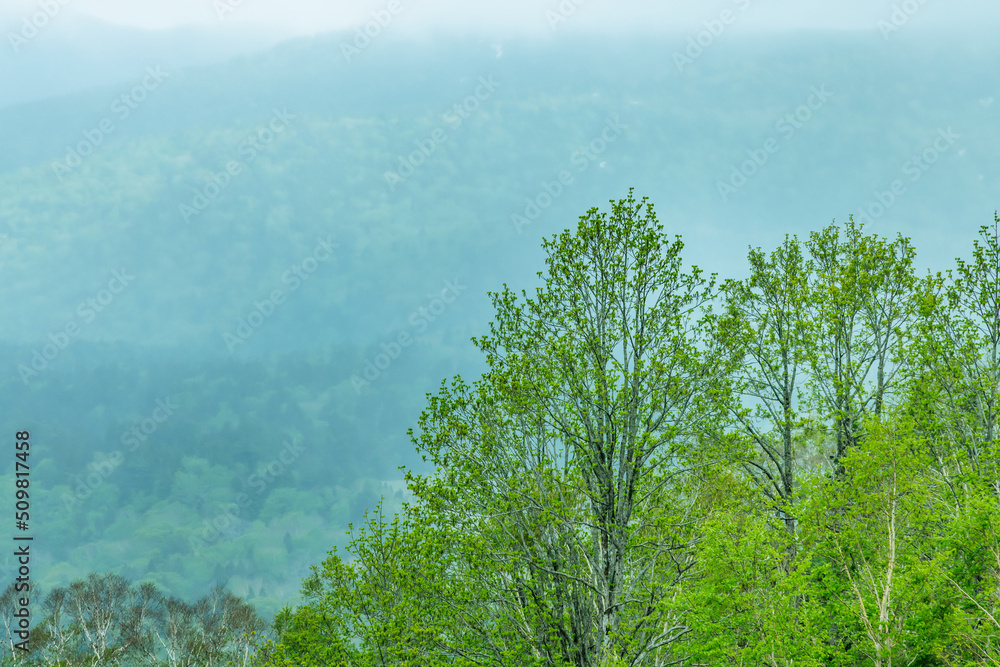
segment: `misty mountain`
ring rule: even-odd
[[[430,43],[385,35],[360,49],[352,33],[293,40],[252,55],[238,38],[216,44],[196,30],[125,34],[110,26],[87,26],[87,38],[30,42],[16,68],[4,68],[0,106],[0,313],[2,428],[35,432],[46,545],[43,585],[122,565],[131,578],[151,577],[172,591],[194,593],[225,583],[270,613],[295,594],[302,575],[382,493],[400,503],[398,465],[418,465],[407,437],[427,392],[458,371],[470,378],[483,368],[468,339],[485,331],[491,314],[487,290],[535,286],[542,259],[539,240],[572,225],[587,209],[623,195],[630,186],[650,197],[669,232],[684,236],[686,260],[733,278],[743,272],[745,249],[864,213],[879,234],[902,228],[915,239],[921,265],[940,265],[963,252],[1000,195],[1000,127],[991,59],[967,45],[900,36],[889,46],[878,33],[827,33],[793,37],[728,35],[706,49],[690,49],[690,34],[622,41],[577,35],[544,41],[447,38]],[[304,458],[267,477],[268,465],[301,445]],[[89,53],[105,36],[119,46]]]
[[[218,30],[190,27],[161,30],[144,30],[114,25],[85,15],[56,13],[51,18],[39,7],[33,12],[25,16],[0,15],[0,33],[3,37],[3,46],[0,50],[0,108],[41,100],[56,98],[101,86],[126,83],[151,61],[168,70],[226,62],[236,56],[253,53],[280,40],[280,32],[264,26],[234,28],[221,19]]]

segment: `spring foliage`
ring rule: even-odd
[[[871,235],[852,220],[814,232],[804,242],[791,235],[773,252],[751,248],[749,278],[719,283],[681,261],[682,241],[666,235],[649,203],[630,194],[605,212],[591,208],[576,227],[545,242],[548,261],[535,294],[493,293],[496,315],[487,335],[474,339],[490,369],[472,385],[457,376],[429,399],[412,441],[434,466],[432,475],[407,475],[412,501],[390,518],[378,507],[354,533],[344,558],[335,549],[304,584],[305,604],[278,615],[277,637],[257,654],[261,665],[455,665],[616,667],[622,665],[997,665],[1000,589],[996,423],[1000,385],[1000,219],[981,229],[971,257],[948,272],[916,276],[909,240]]]

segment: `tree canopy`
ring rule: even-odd
[[[473,339],[489,369],[471,385],[457,376],[429,398],[412,441],[435,469],[430,475],[407,474],[411,500],[392,517],[377,506],[353,533],[344,558],[335,548],[304,584],[305,604],[279,613],[276,639],[261,648],[259,664],[575,666],[760,664],[773,665],[995,665],[1000,659],[996,617],[1000,580],[995,433],[1000,381],[1000,218],[981,230],[971,260],[921,278],[914,271],[915,250],[904,236],[885,240],[849,218],[800,239],[790,235],[773,251],[750,248],[748,278],[721,282],[682,262],[682,241],[666,234],[649,201],[630,193],[604,211],[589,209],[576,227],[545,241],[546,268],[534,293],[492,293],[495,315],[489,334]]]

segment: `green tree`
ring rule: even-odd
[[[998,479],[996,440],[997,420],[1000,409],[1000,222],[995,212],[993,228],[980,227],[980,240],[974,241],[972,262],[957,259],[956,271],[929,276],[922,281],[918,302],[917,334],[910,351],[914,372],[908,391],[914,412],[923,416],[925,429],[933,438],[936,468],[951,484],[955,503],[960,504],[962,495],[975,489],[979,478]]]
[[[353,667],[377,667],[452,664],[462,649],[449,639],[458,623],[449,617],[449,608],[470,607],[470,599],[456,599],[449,586],[464,579],[449,574],[450,554],[446,546],[454,542],[448,529],[424,520],[409,506],[387,523],[380,504],[374,512],[366,512],[366,525],[359,528],[346,548],[355,558],[345,562],[334,548],[319,568],[314,566],[302,589],[306,603],[295,610],[287,606],[276,617],[275,626],[281,641],[265,643],[258,655],[258,665],[349,665]]]
[[[819,232],[812,232],[807,244],[815,267],[813,294],[817,332],[812,358],[812,381],[815,403],[823,417],[832,419],[837,446],[833,458],[835,469],[841,470],[841,460],[849,450],[859,444],[865,418],[870,415],[880,415],[889,397],[898,388],[904,335],[912,318],[912,294],[915,283],[912,264],[915,252],[908,239],[900,235],[891,241],[863,233],[862,227],[850,218],[841,231],[834,223]]]
[[[993,228],[983,226],[973,244],[972,261],[956,260],[956,270],[929,275],[921,283],[917,307],[916,333],[910,352],[914,370],[908,386],[907,406],[930,448],[929,468],[938,482],[940,512],[949,520],[943,538],[953,554],[949,562],[947,577],[958,597],[955,610],[960,619],[952,637],[950,660],[987,664],[1000,664],[997,617],[1000,607],[1000,566],[996,519],[1000,512],[1000,491],[996,437],[997,412],[1000,405],[1000,220],[995,212]]]
[[[165,665],[170,667],[247,666],[251,661],[254,645],[259,643],[264,624],[250,605],[218,586],[194,604],[166,597],[149,581],[135,585],[116,573],[92,574],[85,579],[52,590],[43,598],[41,619],[31,630],[30,652],[26,655],[5,650],[0,655],[14,664],[35,665]],[[5,620],[9,623],[11,587],[0,599]]]
[[[607,655],[641,662],[666,649],[686,631],[660,604],[688,567],[685,536],[674,528],[683,512],[682,473],[700,453],[693,450],[701,408],[698,398],[710,394],[718,379],[718,363],[709,363],[700,319],[713,287],[696,267],[686,274],[681,263],[682,242],[667,240],[647,199],[637,202],[630,195],[612,205],[610,215],[591,208],[575,230],[542,243],[548,254],[545,286],[519,300],[509,289],[493,296],[496,313],[490,335],[476,340],[491,367],[479,387],[482,399],[462,414],[466,404],[446,394],[423,418],[421,446],[439,464],[481,465],[481,458],[525,461],[516,469],[540,482],[532,499],[501,489],[499,508],[481,507],[478,514],[489,516],[497,508],[518,519],[516,537],[529,530],[535,541],[520,539],[519,558],[532,578],[548,584],[545,636],[563,636],[559,659],[578,665],[600,665]],[[485,409],[487,417],[500,412],[499,428],[482,431],[453,429],[455,418],[468,425],[479,419]],[[504,452],[507,442],[516,442],[522,451]],[[533,452],[537,464],[524,460]]]
[[[814,592],[824,603],[824,613],[837,627],[838,650],[832,656],[840,664],[869,664],[879,667],[914,664],[940,654],[947,643],[954,592],[946,585],[945,570],[949,552],[940,541],[944,522],[937,504],[936,483],[928,473],[929,449],[908,418],[888,413],[866,422],[863,447],[852,449],[842,460],[842,474],[835,477],[817,477],[811,480],[807,505],[803,507],[806,548],[811,562]]]
[[[692,665],[766,665],[770,667],[815,666],[822,664],[823,644],[816,639],[825,635],[826,618],[820,600],[811,594],[811,560],[797,548],[795,536],[787,531],[782,517],[760,503],[760,490],[755,481],[742,474],[740,468],[718,467],[706,470],[703,518],[700,522],[695,576],[678,598],[677,604],[687,615],[692,632],[687,639]]]
[[[681,260],[682,241],[667,239],[648,200],[636,201],[631,193],[605,213],[591,208],[573,233],[568,231],[542,243],[548,255],[543,287],[519,296],[507,289],[492,296],[496,313],[489,335],[473,340],[486,357],[490,370],[471,387],[458,378],[430,398],[413,442],[436,465],[434,475],[407,475],[416,501],[402,524],[375,522],[350,545],[356,561],[327,560],[323,574],[309,585],[323,600],[282,618],[295,633],[321,615],[345,664],[387,664],[598,665],[670,662],[689,628],[670,600],[691,569],[694,536],[689,519],[698,491],[688,471],[717,455],[698,439],[699,428],[728,369],[704,335],[703,311],[712,296],[712,284],[696,267],[685,273]],[[428,572],[417,577],[397,568],[399,562],[420,563]]]
[[[751,276],[744,280],[726,280],[721,288],[724,298],[723,313],[716,321],[715,335],[720,343],[736,360],[731,391],[742,400],[725,399],[739,432],[748,439],[752,451],[742,462],[743,468],[783,518],[785,529],[794,537],[795,520],[793,511],[797,453],[796,431],[804,426],[798,407],[805,372],[809,365],[814,340],[810,283],[813,270],[797,239],[786,237],[785,242],[769,255],[758,249],[752,249],[748,255]]]

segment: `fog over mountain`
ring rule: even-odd
[[[440,381],[457,373],[473,379],[485,366],[468,339],[485,333],[493,314],[487,291],[534,288],[544,258],[539,242],[574,225],[587,210],[634,191],[650,198],[668,232],[683,236],[685,261],[726,278],[745,276],[747,246],[773,248],[788,234],[804,235],[853,214],[874,233],[912,237],[920,269],[949,267],[991,218],[1000,198],[1000,90],[994,70],[1000,50],[995,41],[955,36],[961,23],[980,10],[984,25],[997,15],[992,5],[963,5],[945,22],[943,5],[933,3],[893,23],[891,4],[846,3],[857,13],[789,14],[747,2],[688,3],[668,31],[668,13],[653,11],[650,26],[613,20],[614,3],[512,5],[519,31],[488,23],[498,8],[483,9],[473,28],[435,27],[434,17],[465,16],[467,3],[401,9],[365,39],[364,26],[389,5],[375,3],[348,21],[321,10],[312,23],[288,8],[281,23],[247,0],[245,18],[138,13],[108,23],[111,1],[58,17],[21,45],[10,40],[40,3],[19,3],[0,16],[0,344],[0,428],[32,431],[37,583],[46,588],[111,568],[188,597],[221,583],[270,615],[297,597],[302,577],[384,493],[395,508],[403,501],[400,465],[425,470],[406,434]],[[6,485],[15,473],[9,458],[0,467]],[[0,556],[0,572],[13,572],[14,558]],[[625,17],[648,6],[623,2]]]

